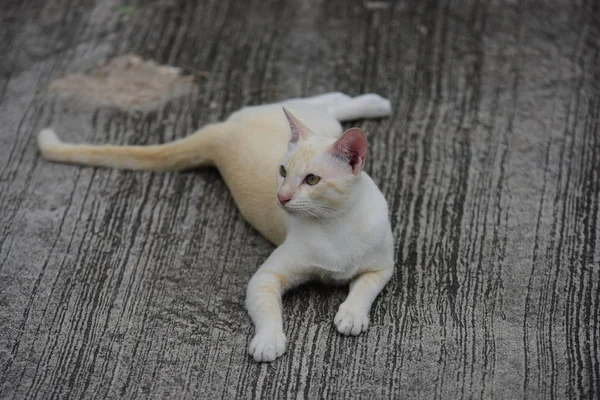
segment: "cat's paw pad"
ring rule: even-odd
[[[286,346],[286,338],[283,332],[263,332],[255,335],[250,344],[249,349],[249,354],[253,356],[254,360],[258,362],[270,362],[281,356],[285,352]]]
[[[368,117],[380,117],[387,116],[391,115],[392,111],[392,107],[390,101],[377,94],[372,93],[359,96],[355,99],[360,99],[364,109]]]
[[[369,318],[368,314],[352,309],[348,308],[343,305],[341,305],[338,312],[335,317],[334,322],[339,333],[346,335],[353,335],[355,336],[367,330],[369,323]]]

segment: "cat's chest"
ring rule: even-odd
[[[346,234],[341,232],[322,230],[313,230],[308,234],[304,235],[297,242],[297,249],[302,256],[304,265],[309,265],[323,271],[323,275],[329,276],[335,280],[340,279],[342,280],[351,278],[361,266],[362,259],[368,251],[367,244],[361,236],[356,234]]]

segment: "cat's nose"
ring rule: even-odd
[[[279,194],[277,195],[278,199],[281,204],[281,205],[285,205],[287,203],[291,200],[291,197],[285,195]]]

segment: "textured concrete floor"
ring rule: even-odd
[[[132,2],[134,9],[119,0],[11,0],[0,4],[0,398],[439,398],[600,398],[600,7],[598,1],[398,1],[385,8],[357,1],[226,1],[161,0]],[[331,322],[346,290],[313,285],[295,291],[284,299],[289,351],[273,365],[256,365],[245,352],[253,329],[243,305],[246,282],[273,248],[242,220],[217,172],[208,169],[182,174],[113,171],[45,163],[35,149],[36,131],[50,124],[69,140],[141,144],[170,141],[243,106],[335,90],[351,93],[377,92],[390,98],[396,111],[391,119],[355,123],[367,130],[372,149],[366,166],[389,200],[397,250],[397,272],[374,306],[369,332],[355,339],[338,335]],[[198,87],[192,93],[151,110],[131,112],[43,96],[49,81],[70,72],[81,72],[127,51],[198,73]]]

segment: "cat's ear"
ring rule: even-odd
[[[289,123],[291,131],[290,143],[295,143],[301,140],[305,140],[309,138],[309,137],[313,135],[312,131],[303,124],[297,119],[284,107],[283,108],[284,113]]]
[[[357,128],[351,128],[342,134],[342,136],[331,146],[330,151],[333,155],[342,159],[350,165],[354,174],[358,174],[362,169],[366,158],[367,148],[367,140],[365,135],[361,129]]]

